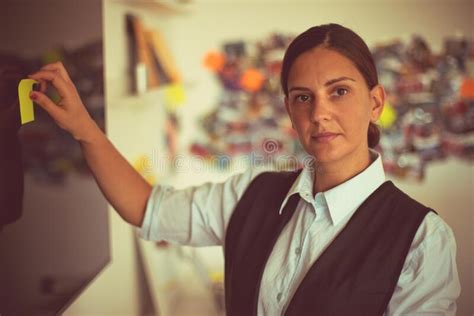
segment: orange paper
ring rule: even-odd
[[[221,71],[223,68],[225,64],[226,60],[225,56],[221,53],[217,52],[210,52],[205,56],[204,61],[204,66],[212,71],[217,72]]]
[[[474,79],[465,79],[462,84],[460,90],[460,94],[462,98],[470,99],[474,99]]]
[[[261,89],[265,79],[264,75],[258,70],[253,68],[250,68],[243,73],[240,82],[241,87],[246,90],[251,92],[255,92]]]

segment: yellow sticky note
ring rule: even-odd
[[[152,162],[149,156],[144,154],[140,156],[134,161],[133,166],[145,179],[150,185],[155,185],[157,181],[152,169]]]
[[[378,123],[382,128],[386,129],[391,127],[395,122],[397,118],[397,112],[389,102],[386,102],[384,105],[383,111],[378,121]]]
[[[33,89],[33,85],[38,81],[31,79],[22,79],[19,84],[18,89],[20,108],[21,124],[25,124],[29,122],[34,121],[34,113],[33,102],[29,96],[30,93]]]
[[[167,109],[172,112],[186,101],[186,97],[185,92],[183,85],[179,83],[174,83],[176,84],[171,84],[165,87],[165,100]]]

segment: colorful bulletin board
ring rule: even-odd
[[[474,43],[466,38],[446,38],[442,52],[436,54],[432,52],[427,41],[419,36],[414,36],[408,44],[398,40],[376,45],[372,50],[380,81],[387,91],[387,101],[381,118],[378,123],[381,130],[381,140],[377,150],[381,152],[387,173],[398,177],[422,180],[427,163],[451,156],[470,161],[474,159]],[[241,155],[261,155],[271,162],[288,167],[300,163],[306,154],[301,147],[284,108],[282,93],[279,86],[279,76],[284,52],[293,37],[280,34],[274,34],[263,40],[256,42],[241,41],[225,43],[220,51],[209,52],[204,59],[204,66],[215,74],[222,87],[215,109],[200,120],[208,138],[195,140],[190,149],[193,155],[211,159],[220,168],[228,166],[215,157],[233,157]]]

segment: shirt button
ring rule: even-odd
[[[299,247],[298,246],[295,250],[295,254],[298,255],[302,254],[301,253],[301,248]]]
[[[282,296],[282,292],[281,292],[277,294],[277,301],[279,302],[281,300]]]

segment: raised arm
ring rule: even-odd
[[[58,62],[43,67],[35,73],[28,77],[37,80],[41,83],[41,91],[32,92],[30,97],[47,112],[61,128],[67,131],[79,142],[86,161],[93,174],[96,181],[105,197],[124,220],[133,225],[140,226],[143,220],[146,204],[152,188],[145,180],[128,162],[118,151],[96,124],[87,111],[75,87],[62,63]],[[56,104],[49,99],[44,93],[48,84],[52,84],[58,92],[61,98],[60,102]]]

